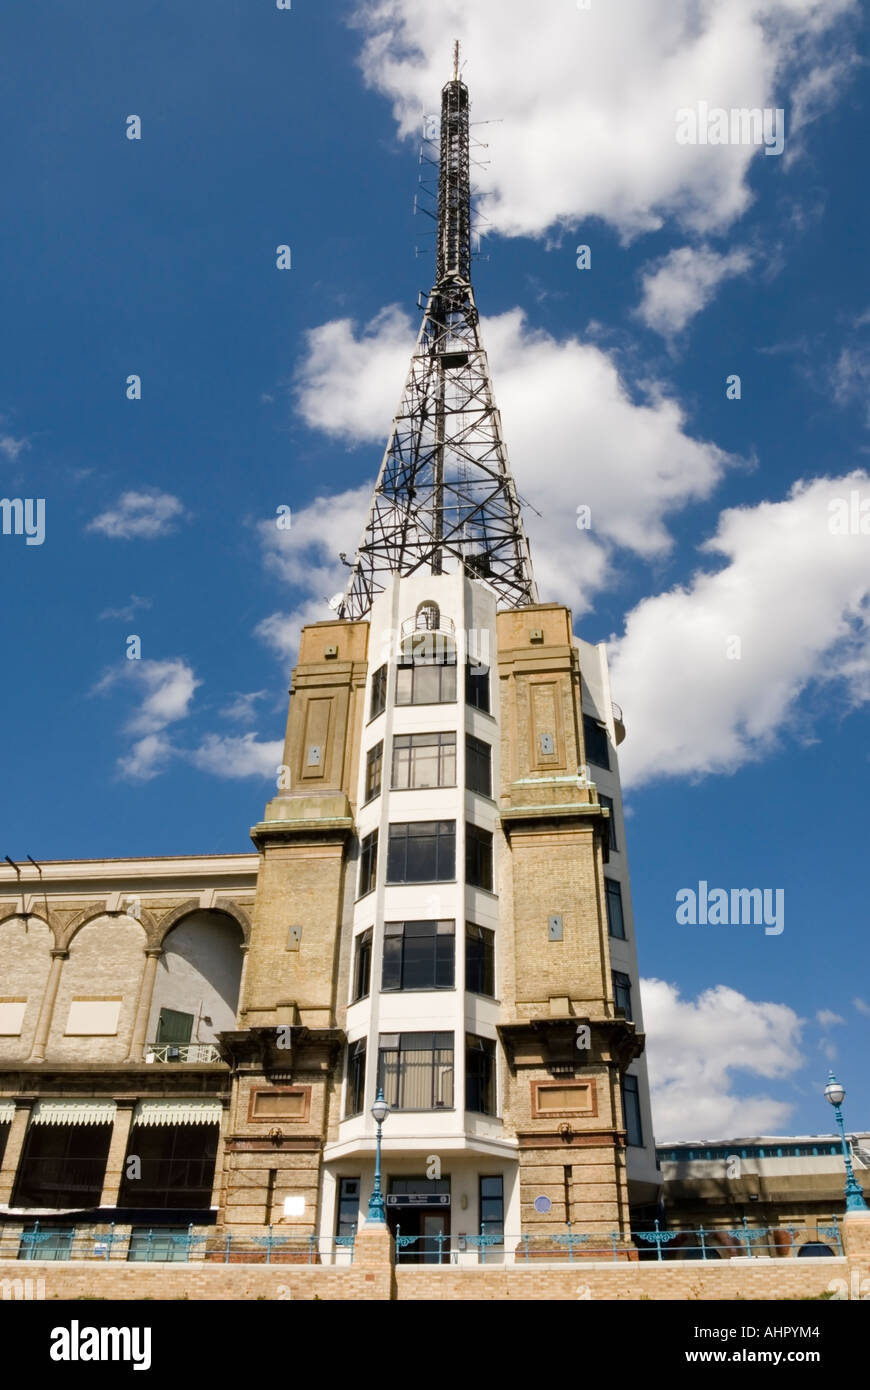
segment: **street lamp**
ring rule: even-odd
[[[845,1089],[835,1078],[833,1070],[829,1074],[829,1081],[825,1089],[825,1096],[834,1108],[840,1132],[846,1172],[846,1211],[868,1211],[860,1185],[854,1175],[846,1137],[841,1107],[845,1096]]]
[[[384,1200],[381,1189],[381,1157],[382,1125],[390,1111],[390,1105],[384,1100],[383,1091],[379,1086],[376,1099],[371,1108],[371,1113],[377,1125],[376,1159],[373,1190],[368,1203],[366,1225],[385,1225]]]

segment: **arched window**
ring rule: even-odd
[[[801,1246],[797,1252],[798,1257],[822,1257],[833,1256],[835,1252],[829,1245],[819,1242],[808,1242]]]
[[[416,630],[433,631],[438,631],[440,627],[440,610],[438,605],[431,601],[425,601],[418,606],[416,611],[415,626]]]

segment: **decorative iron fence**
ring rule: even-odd
[[[567,1229],[515,1235],[484,1227],[479,1234],[463,1233],[411,1234],[395,1229],[396,1263],[511,1266],[564,1264],[582,1261],[646,1261],[832,1257],[844,1255],[840,1226],[837,1220],[808,1226],[755,1227],[748,1225],[665,1229],[657,1223],[647,1231],[588,1233]],[[64,1224],[59,1221],[37,1220],[23,1230],[8,1224],[0,1228],[0,1260],[122,1260],[132,1262],[186,1262],[348,1265],[352,1262],[355,1236],[294,1236],[269,1227],[262,1235],[221,1233],[212,1228],[194,1227]]]

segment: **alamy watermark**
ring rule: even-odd
[[[45,538],[45,499],[1,498],[0,503],[0,515],[2,515],[2,535],[26,535],[26,545],[41,545]]]
[[[780,155],[784,147],[784,108],[732,108],[710,107],[706,101],[699,101],[696,108],[679,108],[675,114],[677,143],[697,145],[763,145],[765,155]]]
[[[764,925],[766,935],[780,935],[784,928],[784,889],[736,888],[729,890],[722,888],[709,889],[707,881],[701,880],[696,889],[682,888],[676,894],[676,920],[678,924],[705,925]]]

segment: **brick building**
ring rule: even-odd
[[[437,275],[346,594],[335,602],[336,618],[304,628],[293,682],[279,790],[252,831],[256,855],[7,865],[0,872],[0,1214],[6,1222],[91,1216],[136,1227],[216,1221],[220,1230],[252,1237],[270,1227],[319,1241],[350,1237],[363,1217],[374,1174],[375,1124],[368,1111],[379,1087],[389,1103],[383,1163],[388,1216],[419,1260],[440,1259],[463,1239],[585,1231],[623,1238],[654,1209],[658,1195],[617,757],[626,729],[611,698],[605,650],[576,638],[568,609],[538,600],[471,291],[467,89],[455,73],[442,95]]]

